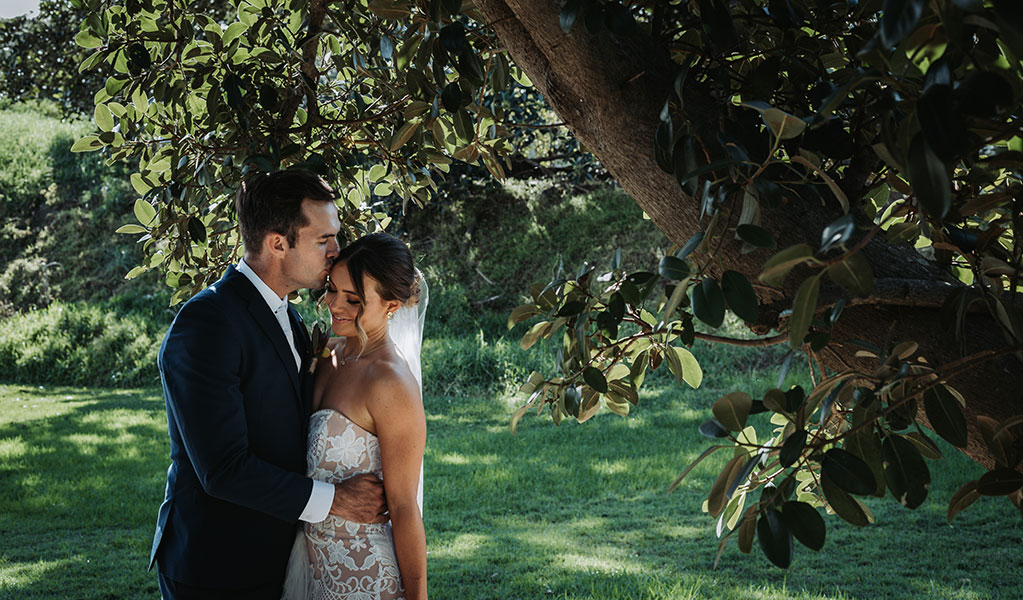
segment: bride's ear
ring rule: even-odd
[[[389,318],[399,309],[403,306],[402,302],[398,300],[389,300],[385,302],[385,309],[387,313]]]

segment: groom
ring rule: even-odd
[[[208,598],[279,599],[297,521],[320,522],[331,513],[356,522],[385,522],[382,484],[373,476],[359,476],[336,486],[306,478],[306,428],[311,404],[310,343],[299,315],[288,305],[287,296],[298,289],[322,287],[339,248],[336,239],[340,224],[332,190],[318,175],[298,170],[252,175],[243,184],[235,202],[246,255],[237,267],[229,267],[223,278],[185,303],[174,320],[159,352],[170,439],[171,462],[148,567],[157,562],[163,599]]]

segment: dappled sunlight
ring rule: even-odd
[[[481,534],[467,533],[457,534],[453,540],[449,541],[437,548],[431,547],[429,554],[432,557],[465,558],[475,553],[482,546],[489,542],[489,537]]]
[[[614,574],[626,572],[631,573],[643,573],[648,574],[652,573],[649,566],[639,562],[635,562],[621,556],[612,554],[605,557],[589,554],[564,553],[560,556],[565,567],[572,570],[594,573],[601,573]]]
[[[19,588],[28,586],[33,583],[38,576],[40,570],[59,572],[66,571],[66,568],[75,561],[68,559],[54,560],[38,559],[22,562],[12,562],[5,558],[0,560],[0,591],[13,591]]]
[[[441,454],[430,452],[430,460],[446,464],[457,465],[496,465],[499,461],[498,457],[493,455],[484,456],[478,455],[466,456],[455,453]]]

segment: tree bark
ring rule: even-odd
[[[681,245],[702,228],[700,202],[684,193],[676,179],[658,168],[654,155],[654,135],[662,106],[672,89],[676,68],[658,42],[642,32],[625,37],[591,35],[579,24],[567,34],[560,29],[559,15],[563,2],[556,0],[475,0],[475,4],[519,67],[523,69],[571,131],[599,160],[672,242]],[[863,340],[884,348],[893,342],[916,340],[929,365],[940,366],[961,358],[952,335],[943,331],[938,310],[945,295],[957,286],[950,276],[906,245],[889,244],[880,234],[864,250],[879,280],[878,291],[870,300],[857,302],[845,309],[832,334],[832,344],[818,356],[825,367],[837,371],[853,368],[870,374],[878,361],[855,356],[859,347],[848,340]],[[990,469],[995,463],[976,426],[976,416],[985,415],[1000,421],[1023,412],[1023,367],[1013,356],[983,361],[947,381],[967,398],[966,414],[970,439],[965,454]],[[763,225],[778,237],[779,247],[818,238],[824,226],[842,213],[834,206],[796,201],[779,209],[765,210]],[[716,100],[711,92],[686,84],[685,107],[689,120],[706,133],[721,129],[734,108],[730,102]],[[716,256],[719,268],[736,270],[754,282],[769,253],[763,250],[743,255],[740,243],[727,234]],[[761,304],[770,307],[755,327],[762,332],[785,325],[778,317],[779,309],[788,308],[801,278],[798,270],[778,289],[759,289]],[[1006,346],[996,324],[984,313],[967,316],[967,354]],[[824,290],[821,298],[837,297],[837,290]],[[920,418],[927,423],[921,406]]]

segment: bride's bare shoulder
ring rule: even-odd
[[[375,405],[393,408],[399,408],[403,405],[421,405],[421,396],[418,384],[405,362],[399,358],[395,360],[386,360],[376,361],[371,369],[365,375],[364,382],[370,397]]]

